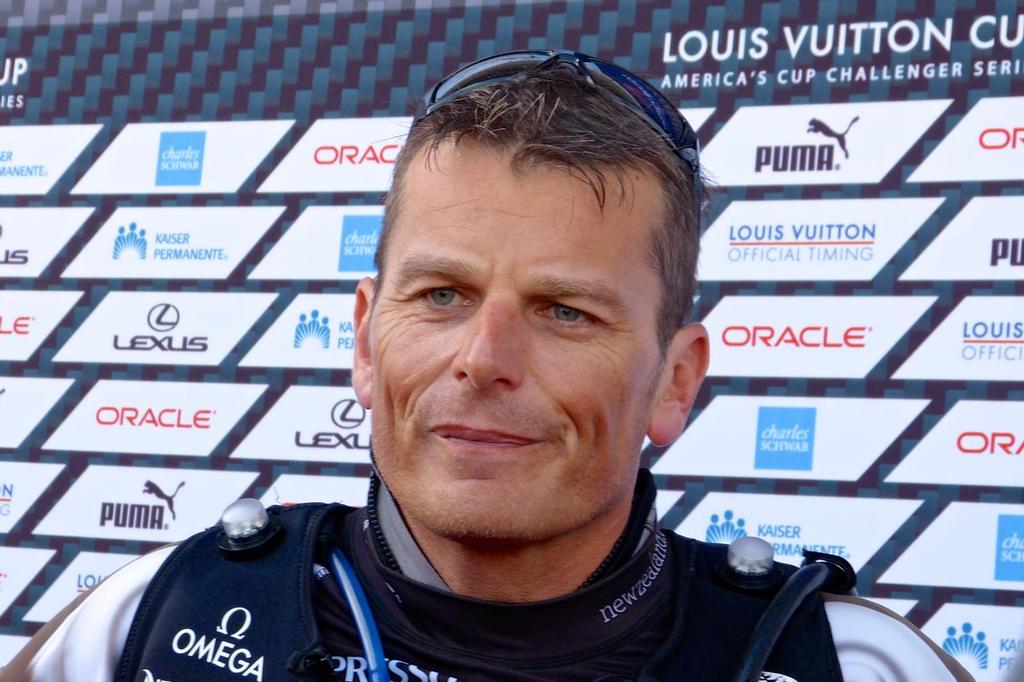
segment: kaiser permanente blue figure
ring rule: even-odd
[[[360,281],[357,292],[354,385],[361,404],[372,411],[374,475],[366,508],[314,504],[264,511],[254,499],[235,502],[217,527],[140,558],[71,605],[41,631],[0,676],[0,680],[141,682],[330,680],[411,682],[657,680],[847,682],[970,680],[962,668],[901,618],[849,593],[853,571],[838,557],[810,554],[801,570],[772,562],[770,545],[753,537],[725,546],[701,543],[658,527],[652,477],[638,466],[643,438],[665,445],[679,437],[706,370],[709,344],[703,326],[687,323],[694,293],[702,195],[696,135],[675,107],[640,78],[614,65],[569,51],[523,51],[491,57],[462,68],[435,86],[398,159],[376,259],[378,278]]]

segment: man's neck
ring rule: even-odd
[[[595,572],[609,554],[625,527],[631,511],[631,499],[627,497],[624,501],[581,528],[545,541],[503,546],[456,541],[436,534],[411,519],[406,519],[407,526],[425,555],[447,586],[456,594],[482,600],[511,603],[534,602],[559,597],[575,591]]]

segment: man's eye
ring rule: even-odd
[[[454,289],[442,288],[440,289],[434,289],[429,292],[429,298],[432,304],[441,306],[445,306],[449,305],[455,301],[456,293]]]
[[[575,322],[579,321],[583,318],[583,314],[580,310],[564,305],[555,305],[552,309],[552,314],[556,320],[564,322]]]

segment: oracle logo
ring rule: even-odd
[[[215,410],[205,409],[196,410],[189,415],[180,408],[140,408],[125,406],[102,406],[97,409],[95,417],[96,423],[102,426],[125,426],[138,427],[149,426],[157,428],[178,429],[209,429]]]
[[[807,326],[797,328],[790,326],[780,328],[770,325],[751,326],[741,325],[733,325],[725,328],[721,335],[723,343],[730,347],[767,347],[776,348],[784,346],[799,348],[864,348],[866,344],[866,335],[872,328],[865,326],[851,326],[840,332],[828,326]]]
[[[19,316],[14,318],[13,321],[0,315],[0,335],[15,335],[22,336],[30,334],[30,326],[34,318],[30,316]]]
[[[320,146],[316,148],[313,155],[315,163],[319,165],[361,165],[365,163],[380,164],[394,164],[402,145],[396,144],[390,144],[375,146],[371,144],[363,148],[356,145],[342,145],[336,146],[330,145]]]
[[[991,432],[967,431],[959,434],[956,441],[958,450],[965,454],[995,454],[1018,455],[1024,454],[1024,435],[1018,438],[1013,432]]]
[[[990,150],[1000,150],[1008,148],[1015,149],[1020,148],[1024,149],[1024,126],[1019,126],[1012,128],[988,128],[979,133],[978,142],[983,149]]]

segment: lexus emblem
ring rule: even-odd
[[[343,429],[352,429],[357,427],[363,423],[366,415],[365,409],[354,399],[342,399],[333,406],[331,414],[331,418],[334,424]]]
[[[180,312],[174,305],[165,303],[154,305],[150,310],[147,317],[147,322],[150,328],[157,332],[167,332],[173,330],[178,324],[180,320]]]

